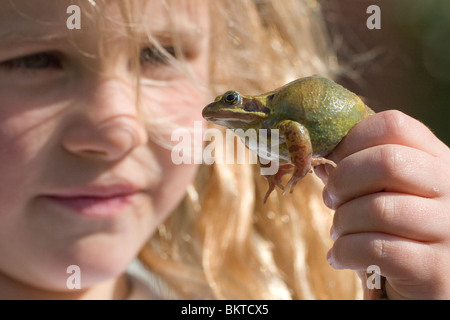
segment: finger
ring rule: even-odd
[[[436,242],[447,238],[450,223],[447,211],[440,202],[433,199],[425,198],[404,194],[381,192],[368,195],[354,199],[345,203],[336,210],[334,217],[331,233],[333,240],[346,235],[354,233],[374,232],[390,234],[418,241]]]
[[[342,159],[360,150],[383,144],[395,144],[402,145],[421,150],[437,157],[450,154],[449,148],[434,135],[425,125],[413,118],[397,110],[390,110],[375,114],[359,122],[340,143],[329,157],[333,161],[338,162]]]
[[[325,168],[327,166],[325,165],[321,165],[313,168],[314,171],[317,176],[321,179],[324,184],[327,184],[328,180],[328,174]]]
[[[381,275],[393,279],[415,279],[419,281],[429,278],[429,265],[435,263],[433,253],[428,244],[414,241],[391,235],[382,233],[357,233],[343,236],[337,239],[328,254],[327,259],[331,266],[336,269],[350,269],[362,271],[366,271],[369,266],[374,265],[379,267]]]
[[[325,204],[334,210],[347,201],[363,195],[382,191],[404,193],[431,198],[438,197],[448,192],[448,181],[450,177],[446,164],[439,159],[422,151],[408,147],[397,145],[383,145],[362,150],[343,159],[328,177],[328,184],[324,187],[323,196]]]

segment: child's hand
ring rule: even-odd
[[[328,254],[329,263],[336,269],[353,269],[364,275],[369,265],[377,265],[385,279],[387,298],[450,299],[450,149],[439,140],[420,122],[398,111],[388,111],[373,115],[357,124],[329,157],[338,163],[337,168],[318,167],[316,172],[326,183],[323,195],[326,206],[336,210],[331,235],[335,242]],[[367,295],[367,289],[363,280],[364,289]]]

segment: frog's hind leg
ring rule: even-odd
[[[312,153],[312,147],[310,137],[307,128],[298,122],[289,120],[283,120],[275,126],[280,130],[280,135],[284,137],[287,149],[290,155],[292,165],[294,165],[295,169],[291,178],[285,187],[284,192],[288,189],[292,193],[297,182],[303,178],[311,169]]]

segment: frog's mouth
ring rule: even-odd
[[[247,123],[251,123],[256,121],[260,121],[268,116],[262,112],[248,112],[241,109],[223,110],[219,111],[211,110],[207,107],[202,111],[202,115],[207,121],[219,124],[233,122]]]

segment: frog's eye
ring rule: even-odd
[[[239,93],[235,91],[227,91],[223,96],[223,101],[228,104],[232,105],[236,104],[240,101],[240,97],[241,98]]]

